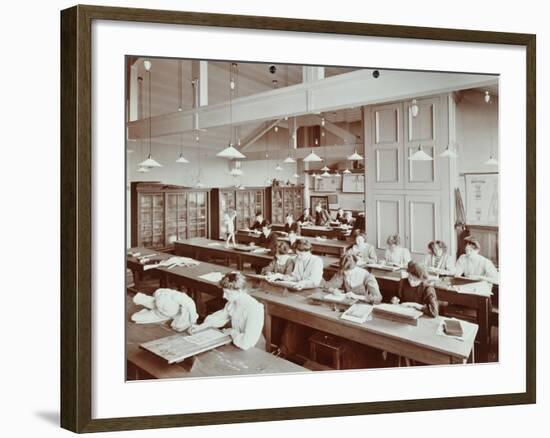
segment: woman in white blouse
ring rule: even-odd
[[[350,248],[350,252],[358,257],[360,263],[377,263],[377,255],[373,245],[367,243],[366,239],[366,235],[363,233],[358,233],[355,238],[355,244]]]
[[[498,285],[499,279],[499,274],[494,264],[487,258],[479,254],[480,248],[480,244],[478,240],[472,237],[467,237],[465,240],[465,254],[461,255],[457,261],[455,276],[463,276],[478,280],[485,280]]]
[[[400,236],[396,234],[394,235],[390,235],[387,239],[387,244],[388,246],[385,252],[385,258],[386,264],[391,265],[403,267],[407,265],[410,260],[411,262],[411,255],[408,249],[401,246],[400,243]]]
[[[425,259],[425,265],[428,269],[446,271],[451,274],[454,274],[455,268],[452,257],[448,253],[446,244],[440,240],[431,241],[428,245],[428,253]]]
[[[202,324],[192,326],[189,331],[195,333],[204,329],[211,327],[221,328],[230,323],[231,327],[224,329],[224,332],[230,335],[235,345],[243,350],[253,347],[260,341],[264,322],[264,306],[248,294],[245,288],[246,283],[245,278],[240,272],[231,272],[224,275],[219,285],[223,288],[223,296],[227,303],[224,308],[212,314],[207,316]]]

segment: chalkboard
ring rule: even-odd
[[[498,173],[486,173],[481,174],[465,174],[466,210],[466,220],[467,224],[476,225],[495,226],[499,226],[499,186]]]
[[[344,174],[343,177],[342,192],[355,193],[364,193],[365,185],[365,178],[364,174]]]

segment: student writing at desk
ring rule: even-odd
[[[252,230],[256,230],[260,231],[267,221],[264,219],[262,213],[258,212],[255,217],[255,221],[253,223],[251,227]]]
[[[344,219],[344,210],[342,208],[338,208],[336,216],[335,221],[340,222]]]
[[[439,313],[439,304],[435,290],[433,286],[427,283],[428,278],[428,274],[425,268],[417,262],[410,261],[407,266],[408,278],[401,283],[399,294],[399,299],[392,298],[392,303],[401,302],[402,305],[414,308],[421,311],[425,314],[432,317],[437,317]]]
[[[387,244],[388,246],[385,252],[385,256],[386,264],[390,265],[399,266],[406,266],[411,260],[411,255],[408,249],[401,246],[400,243],[400,239],[399,235],[395,234],[396,235],[390,235],[387,239]]]
[[[465,240],[465,254],[461,255],[457,261],[455,276],[465,276],[473,279],[484,280],[494,283],[498,283],[499,279],[499,275],[497,269],[491,261],[479,253],[481,247],[478,240],[473,237],[467,237]]]
[[[284,241],[278,241],[275,247],[275,255],[271,263],[263,268],[261,272],[263,275],[276,274],[289,275],[293,273],[295,262],[294,257],[289,254],[290,251],[288,243]]]
[[[325,287],[329,289],[332,293],[337,293],[342,290],[349,296],[353,298],[359,295],[362,299],[368,303],[372,303],[377,304],[381,302],[382,298],[376,278],[366,270],[357,266],[358,259],[354,254],[348,253],[340,258],[340,269],[329,281],[325,282]]]
[[[210,327],[220,328],[226,326],[229,322],[231,327],[223,330],[230,335],[235,345],[244,351],[257,345],[261,339],[264,321],[264,306],[248,294],[245,288],[246,283],[245,278],[240,272],[231,272],[224,275],[219,285],[223,288],[223,296],[227,303],[224,308],[212,314],[207,316],[202,324],[192,326],[189,331],[194,333]]]
[[[258,243],[265,248],[269,249],[272,252],[274,252],[274,249],[278,241],[278,237],[276,233],[272,232],[271,225],[268,221],[264,221],[259,238]]]
[[[310,225],[314,223],[314,218],[311,216],[309,208],[304,208],[302,215],[298,218],[298,223],[302,226],[306,225]]]
[[[373,245],[367,243],[366,235],[362,233],[358,233],[355,237],[355,243],[349,248],[348,252],[354,254],[358,259],[360,263],[377,263],[377,255]]]
[[[455,268],[452,257],[447,251],[447,247],[444,241],[437,240],[433,241],[428,244],[428,253],[425,259],[425,264],[428,269],[435,269],[440,270],[447,271],[451,274],[454,274]]]
[[[297,235],[301,235],[301,228],[299,222],[295,222],[292,214],[288,213],[286,217],[284,229],[284,232],[289,233],[292,231]]]
[[[327,210],[322,207],[321,204],[317,204],[315,208],[315,225],[318,226],[326,226],[330,224],[331,219],[330,215]]]
[[[322,281],[323,273],[323,262],[321,258],[312,254],[311,251],[312,247],[310,242],[304,239],[298,239],[295,244],[296,259],[294,269],[290,275],[284,275],[278,274],[280,278],[287,281],[291,281],[296,283],[295,287],[298,289],[313,287],[318,287]]]

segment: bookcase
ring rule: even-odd
[[[299,186],[292,186],[286,187],[282,186],[266,187],[266,206],[268,210],[268,216],[273,224],[284,224],[286,215],[292,213],[295,219],[299,218],[302,213],[304,203],[303,198],[303,187]]]
[[[226,228],[224,220],[224,214],[230,209],[236,210],[236,230],[249,227],[252,223],[257,212],[264,214],[265,208],[264,202],[265,200],[264,188],[255,188],[238,189],[234,188],[215,188],[211,190],[211,220],[212,230],[211,234],[213,239],[225,239],[226,235]]]
[[[209,198],[207,190],[192,189],[173,185],[165,185],[159,182],[131,182],[131,246],[138,246],[160,250],[172,249],[174,241],[194,237],[208,237],[208,202]]]

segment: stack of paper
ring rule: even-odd
[[[204,274],[198,277],[200,278],[207,281],[215,283],[219,283],[223,277],[224,275],[220,272],[209,272],[211,273]]]
[[[373,306],[368,304],[362,303],[356,303],[350,307],[347,311],[343,313],[341,317],[342,319],[362,324],[368,320],[369,320],[371,313],[373,309]]]
[[[400,305],[388,304],[384,303],[378,305],[374,307],[373,314],[374,315],[381,318],[412,325],[418,325],[418,318],[422,315],[421,311],[408,307]]]

